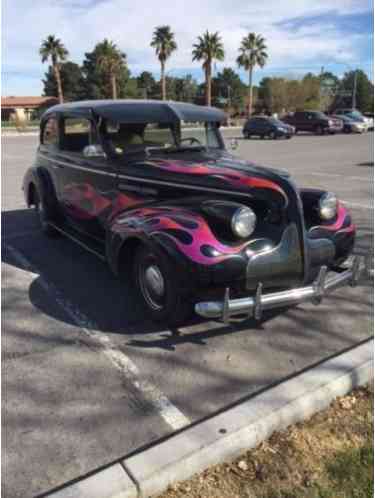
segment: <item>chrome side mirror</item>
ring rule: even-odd
[[[90,158],[101,157],[106,157],[106,155],[101,145],[97,144],[93,145],[88,145],[84,147],[83,152],[84,157]]]
[[[234,138],[233,137],[230,141],[230,147],[232,150],[236,150],[238,147],[238,140]]]

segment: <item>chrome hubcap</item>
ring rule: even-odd
[[[162,296],[164,293],[164,280],[162,275],[158,267],[153,265],[148,267],[145,272],[145,276],[146,282],[149,288],[158,296]]]
[[[143,296],[147,303],[152,309],[157,310],[161,310],[163,307],[163,300],[165,292],[165,283],[164,278],[158,266],[154,264],[146,267],[141,268],[139,274],[139,281]]]

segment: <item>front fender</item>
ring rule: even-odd
[[[241,259],[241,268],[242,274],[246,263],[241,253],[246,243],[240,243],[236,245],[225,245],[217,239],[211,230],[207,221],[201,214],[191,209],[178,206],[154,206],[135,209],[118,215],[112,222],[108,232],[107,243],[107,257],[111,267],[115,274],[119,273],[119,266],[120,253],[127,244],[135,241],[151,245],[157,250],[163,249],[176,263],[179,269],[201,284],[208,283],[212,278],[212,272],[217,272],[219,268],[230,267],[238,273],[238,264]]]
[[[318,206],[320,197],[326,192],[322,190],[312,189],[304,189],[300,191],[304,210],[305,222],[308,239],[329,239],[334,243],[335,249],[335,261],[338,262],[346,258],[352,250],[354,245],[355,240],[356,228],[353,222],[350,214],[346,207],[340,202],[338,202],[337,209],[337,214],[334,219],[327,221],[321,220],[318,214]]]

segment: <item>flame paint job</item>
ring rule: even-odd
[[[275,191],[282,195],[284,202],[287,202],[287,196],[282,188],[276,183],[268,179],[255,176],[251,176],[245,172],[223,166],[225,165],[220,166],[220,160],[219,162],[213,161],[211,166],[210,162],[206,163],[198,163],[189,161],[177,160],[153,160],[146,163],[148,166],[169,171],[175,173],[183,173],[191,175],[209,176],[224,180],[232,186],[239,188],[261,188]],[[213,166],[218,164],[219,166]]]
[[[125,231],[141,232],[151,237],[158,237],[159,235],[170,238],[184,255],[194,262],[204,265],[213,265],[241,252],[249,242],[244,243],[240,243],[235,246],[229,246],[219,242],[212,232],[205,219],[199,214],[174,206],[158,208],[142,208],[133,210],[129,213],[123,216],[118,217],[112,226],[112,230],[117,233]],[[209,245],[213,250],[213,256],[206,256],[202,251],[202,247]],[[184,231],[188,237],[183,237]],[[177,236],[180,232],[182,237]]]

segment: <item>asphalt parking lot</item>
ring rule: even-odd
[[[109,464],[221,409],[372,335],[372,282],[368,281],[359,287],[342,289],[325,300],[319,308],[309,304],[265,315],[262,323],[247,322],[225,326],[217,322],[196,322],[178,330],[163,329],[146,320],[134,299],[130,285],[114,280],[104,264],[69,240],[44,238],[39,231],[33,212],[25,208],[21,190],[22,174],[32,162],[38,137],[10,137],[2,137],[3,320],[3,497],[10,498],[39,496],[54,488]],[[242,140],[238,131],[226,130],[225,137],[237,136],[241,139],[235,154],[258,163],[288,170],[300,186],[321,187],[336,192],[351,210],[358,229],[356,252],[362,255],[373,246],[373,134],[325,136],[299,135],[290,140]]]

